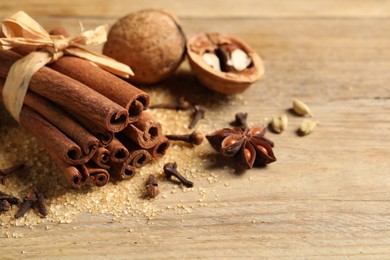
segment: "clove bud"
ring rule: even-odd
[[[3,199],[5,200],[0,200],[0,212],[8,211],[12,208],[11,207],[10,203],[7,200]]]
[[[147,181],[146,181],[145,185],[147,193],[147,196],[151,198],[156,198],[159,193],[158,182],[154,175],[150,174]]]
[[[172,163],[168,163],[163,166],[164,172],[167,178],[171,180],[172,176],[176,177],[184,186],[189,187],[187,188],[193,187],[194,183],[188,180],[177,171],[177,166],[176,162]]]
[[[35,193],[36,192],[30,192],[24,197],[23,202],[16,214],[14,216],[16,219],[24,216],[29,209],[31,208],[33,203],[37,201],[37,199]]]
[[[10,175],[16,172],[17,171],[21,170],[25,168],[25,164],[17,164],[15,165],[4,169],[0,169],[0,181],[4,186],[5,182],[5,178]]]
[[[205,108],[201,106],[197,105],[195,105],[194,108],[194,112],[192,116],[192,120],[189,126],[189,130],[190,129],[194,128],[200,119],[204,118],[205,114]]]
[[[236,126],[239,127],[244,130],[245,129],[249,128],[248,127],[247,121],[248,113],[247,113],[240,112],[235,114],[235,121],[234,121],[230,123],[232,126]]]
[[[40,191],[35,191],[36,199],[38,200],[36,200],[38,211],[42,216],[46,217],[48,214],[48,210],[43,193],[39,192]]]
[[[179,135],[165,135],[168,139],[169,140],[177,141],[181,141],[189,143],[195,145],[199,145],[203,142],[204,138],[204,136],[201,132],[197,131],[193,131],[191,134]]]

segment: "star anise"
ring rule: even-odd
[[[255,126],[250,129],[248,128],[243,129],[237,128],[225,128],[214,132],[205,136],[213,148],[224,156],[229,158],[233,158],[238,169],[250,169],[254,166],[258,166],[268,164],[276,161],[272,148],[274,145],[272,141],[264,137],[266,129],[260,126]]]

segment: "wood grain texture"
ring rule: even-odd
[[[370,1],[368,0],[313,0],[309,1],[289,0],[268,1],[246,0],[237,1],[233,0],[216,0],[211,2],[207,0],[200,0],[196,1],[186,0],[179,1],[167,0],[158,1],[150,0],[114,0],[110,1],[100,0],[73,1],[58,1],[54,4],[49,0],[36,0],[32,1],[22,0],[16,0],[12,1],[2,1],[0,4],[0,16],[3,17],[22,9],[34,16],[58,16],[67,17],[72,16],[91,17],[116,17],[123,16],[131,12],[147,8],[163,8],[171,11],[180,17],[191,18],[222,18],[275,17],[375,17],[389,17],[389,11],[390,5],[389,1],[383,0]]]
[[[85,258],[154,259],[189,258],[259,258],[336,259],[349,257],[353,259],[387,259],[390,254],[390,89],[390,30],[390,7],[387,1],[240,1],[194,1],[141,1],[95,1],[91,7],[87,7],[88,1],[69,1],[56,3],[37,1],[10,1],[0,4],[1,18],[19,8],[30,12],[44,27],[65,26],[73,33],[77,32],[80,15],[87,28],[106,22],[112,24],[116,18],[128,12],[147,7],[163,7],[179,15],[188,36],[200,31],[216,31],[236,35],[250,44],[263,57],[267,72],[264,80],[255,84],[242,95],[245,102],[213,107],[224,112],[225,116],[211,113],[209,120],[220,126],[231,119],[235,112],[248,111],[253,122],[282,113],[288,113],[290,120],[288,130],[280,135],[270,135],[276,145],[275,152],[279,160],[265,169],[254,169],[246,176],[227,175],[225,179],[229,186],[202,181],[196,184],[214,191],[220,196],[217,202],[211,194],[206,200],[208,207],[195,207],[191,213],[179,215],[174,211],[166,210],[151,221],[130,216],[120,223],[112,221],[108,216],[82,215],[77,223],[64,225],[54,224],[37,226],[32,230],[20,227],[1,229],[2,234],[22,233],[21,238],[0,238],[2,258],[73,258],[81,255]],[[175,89],[177,96],[183,95],[197,102],[219,103],[223,97],[212,93],[199,85],[188,71],[186,62],[173,78],[164,83]],[[287,110],[291,105],[292,98],[300,98],[309,104],[320,125],[311,135],[301,138],[294,133],[302,119],[291,115]],[[195,193],[182,193],[180,197],[186,207],[198,204]],[[171,196],[166,199],[155,200],[155,204],[162,208],[177,203],[178,196]],[[209,164],[210,173],[220,171]],[[183,85],[189,86],[185,92]]]

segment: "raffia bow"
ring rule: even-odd
[[[100,26],[92,30],[85,31],[73,36],[67,37],[55,35],[51,35],[40,25],[22,10],[7,18],[2,21],[2,30],[6,38],[0,38],[0,49],[5,50],[11,49],[14,47],[23,45],[28,46],[35,46],[41,50],[32,52],[14,63],[9,72],[3,90],[3,99],[5,107],[15,119],[19,122],[19,116],[31,77],[41,68],[47,64],[56,60],[65,54],[79,57],[90,61],[102,68],[114,74],[127,78],[133,73],[130,67],[106,56],[86,50],[81,46],[91,46],[103,43],[107,40],[107,25]]]

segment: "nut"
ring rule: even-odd
[[[280,133],[284,131],[286,128],[288,124],[288,119],[286,115],[285,114],[281,114],[283,115],[276,116],[271,120],[270,124],[272,128],[276,133]]]
[[[296,99],[294,99],[293,102],[293,109],[295,112],[297,114],[301,116],[312,116],[311,110],[310,110],[309,106],[300,100]]]
[[[261,58],[245,43],[235,37],[216,33],[200,33],[191,38],[187,43],[187,56],[193,72],[202,84],[211,89],[217,92],[225,94],[233,94],[240,93],[247,89],[250,85],[261,78],[264,74],[264,67]]]
[[[176,16],[164,10],[147,9],[134,13],[128,15],[118,20],[112,27],[108,35],[108,37],[103,49],[104,54],[130,66],[134,72],[135,76],[130,78],[130,82],[152,84],[161,81],[173,74],[184,58],[185,50],[186,38],[179,24],[179,21]]]
[[[312,120],[308,119],[304,119],[299,129],[298,130],[298,134],[302,136],[308,135],[308,134],[312,133],[315,128],[317,127],[318,123],[317,121]]]

